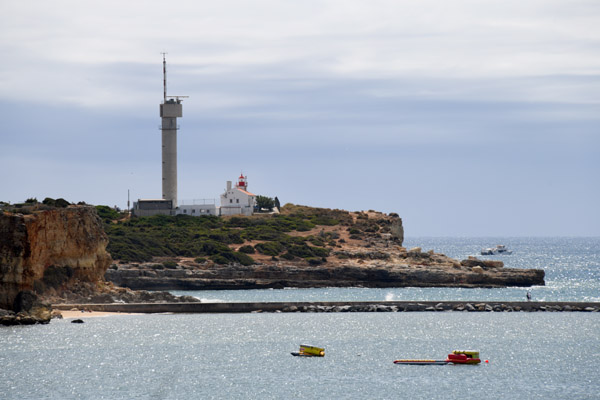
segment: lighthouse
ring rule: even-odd
[[[233,188],[232,185],[232,181],[226,181],[227,186],[226,191],[221,196],[221,200],[220,215],[252,215],[255,204],[255,194],[248,192],[247,188],[248,188],[247,176],[241,175]]]

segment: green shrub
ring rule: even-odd
[[[228,264],[233,262],[237,262],[241,264],[246,266],[254,264],[254,260],[246,254],[237,252],[226,252],[217,254],[210,257],[215,263],[223,265]]]
[[[210,257],[212,261],[216,263],[217,264],[224,265],[229,263],[230,261],[222,255],[221,254],[217,254]]]
[[[166,261],[162,264],[165,268],[170,269],[176,269],[178,265],[178,263],[174,261]]]
[[[309,242],[316,246],[324,246],[325,244],[325,243],[322,238],[318,237],[310,236],[308,239]]]
[[[259,243],[254,246],[256,250],[257,251],[262,254],[273,256],[279,255],[283,250],[284,252],[285,248],[281,243],[277,242],[265,242],[263,243]]]
[[[247,254],[254,254],[255,252],[255,250],[253,246],[249,245],[245,245],[245,246],[240,247],[238,251]]]
[[[112,208],[104,205],[97,205],[99,206],[95,206],[95,208],[97,212],[101,219],[107,222],[118,219],[119,217],[119,213]]]
[[[119,214],[108,206],[96,206],[98,213],[105,223],[105,230],[110,239],[108,249],[114,259],[129,262],[141,262],[150,261],[154,257],[178,257],[207,258],[219,255],[231,262],[242,262],[234,257],[229,245],[242,245],[248,241],[262,241],[254,247],[254,251],[273,257],[289,259],[327,256],[328,250],[323,247],[336,245],[332,241],[336,233],[324,232],[308,238],[288,233],[307,231],[316,227],[316,223],[331,224],[337,221],[346,224],[351,220],[351,215],[344,211],[285,205],[282,209],[283,214],[265,215],[254,217],[235,216],[224,218],[213,216],[194,217],[187,215],[170,216],[160,215],[149,217],[137,217],[119,221]],[[251,247],[242,246],[238,252],[242,254],[252,254]],[[244,258],[244,262],[251,261]],[[287,253],[285,257],[280,255]]]
[[[238,252],[234,252],[233,254],[234,256],[236,261],[245,266],[253,265],[255,262],[253,258],[246,254]]]
[[[61,208],[65,208],[71,204],[71,203],[62,198],[58,198],[60,199],[56,199],[55,204],[55,206]]]

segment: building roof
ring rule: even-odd
[[[236,189],[245,194],[251,196],[256,196],[256,195],[245,190],[238,188],[236,188]]]

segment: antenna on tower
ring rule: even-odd
[[[166,74],[166,59],[165,57],[167,53],[165,52],[160,53],[163,55],[163,93],[164,101],[166,104],[167,97],[167,93]]]

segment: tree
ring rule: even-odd
[[[257,207],[259,211],[263,209],[268,209],[266,210],[272,211],[275,205],[275,201],[271,198],[266,196],[257,195],[256,198],[256,207]]]
[[[274,204],[276,208],[277,208],[279,212],[281,208],[280,202],[277,196],[274,199]]]

